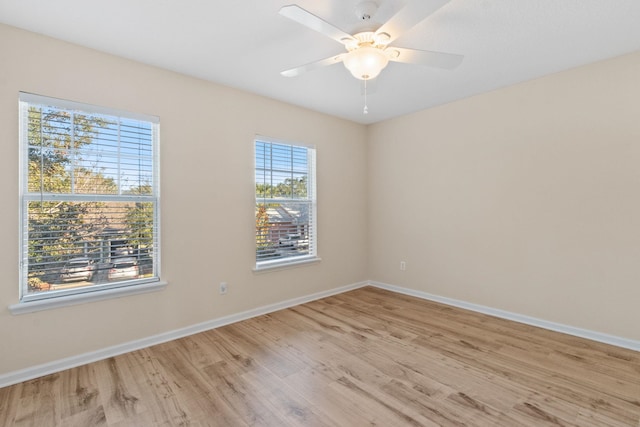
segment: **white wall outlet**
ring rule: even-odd
[[[406,269],[406,262],[404,261],[400,261],[400,270],[405,271]]]
[[[222,295],[227,294],[228,288],[228,284],[225,282],[221,282],[219,288],[219,293]]]

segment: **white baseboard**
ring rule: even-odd
[[[337,288],[264,306],[175,330],[99,350],[70,357],[24,369],[0,375],[0,388],[75,367],[151,346],[216,328],[258,316],[345,292],[367,286],[370,282],[361,282]]]
[[[640,352],[640,341],[633,340],[588,330],[548,321],[515,313],[480,305],[427,293],[425,292],[373,281],[369,281],[369,285],[394,292],[416,297],[489,315],[525,324],[571,335],[628,349],[634,350]]]

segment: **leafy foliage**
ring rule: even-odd
[[[126,212],[124,220],[124,225],[126,228],[126,237],[130,245],[139,251],[143,249],[147,250],[153,246],[154,216],[154,208],[152,202],[137,202],[126,206]],[[148,183],[128,190],[127,194],[148,195],[152,194],[152,187]]]
[[[262,203],[258,205],[256,213],[256,240],[257,248],[260,249],[264,248],[268,246],[269,224],[269,217],[267,211],[267,206]]]
[[[303,176],[299,178],[286,178],[284,181],[274,185],[266,183],[256,183],[256,196],[259,198],[291,198],[295,199],[300,198],[306,198],[308,194],[307,187],[307,176]]]
[[[86,192],[98,185],[108,191],[115,191],[116,186],[112,178],[108,178],[85,167],[70,168],[72,160],[71,153],[91,143],[93,139],[98,136],[98,129],[106,125],[106,121],[101,118],[79,115],[72,116],[69,112],[59,110],[30,106],[28,114],[28,190],[32,193],[49,193],[68,194],[74,192]],[[29,278],[46,277],[46,272],[76,253],[82,248],[82,242],[98,228],[106,223],[106,216],[102,211],[100,202],[44,201],[29,201],[28,211],[29,251]]]
[[[89,201],[85,198],[77,200],[68,197],[56,200],[52,195],[116,195],[120,191],[114,177],[105,175],[97,147],[117,123],[103,117],[41,106],[30,106],[28,112],[28,164],[27,189],[29,194],[41,194],[40,200],[28,201],[28,262],[30,283],[40,280],[53,280],[60,266],[71,257],[88,256],[98,260],[110,255],[105,249],[107,235],[112,235],[125,240],[128,246],[147,247],[153,243],[153,202],[145,203]],[[151,185],[142,185],[129,190],[128,194],[151,195]],[[30,291],[42,290],[36,286],[30,286]]]

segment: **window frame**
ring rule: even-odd
[[[309,245],[308,254],[287,256],[282,258],[267,260],[258,260],[258,253],[257,228],[254,234],[254,249],[257,253],[254,258],[255,264],[253,270],[255,272],[274,270],[292,267],[321,261],[318,255],[318,228],[317,205],[317,187],[316,164],[317,148],[313,145],[287,141],[260,135],[256,135],[253,142],[254,172],[254,219],[256,219],[256,210],[259,203],[263,203],[267,200],[275,202],[299,202],[309,204],[309,214],[308,235]],[[258,143],[286,146],[293,149],[297,148],[304,149],[307,155],[307,198],[259,198],[256,189],[258,169],[257,158],[257,151]],[[293,166],[290,172],[295,173]],[[273,171],[274,167],[269,169]]]
[[[40,310],[48,308],[75,304],[85,301],[99,300],[119,296],[154,291],[165,287],[167,283],[160,280],[161,269],[160,218],[160,122],[159,117],[55,98],[20,91],[19,96],[19,254],[19,304],[9,307],[14,314]],[[62,201],[83,202],[87,201],[110,202],[138,202],[151,203],[153,207],[152,243],[153,251],[153,259],[151,277],[99,283],[93,285],[31,293],[28,286],[29,260],[29,211],[28,204],[32,201]],[[120,195],[69,193],[46,193],[29,191],[29,121],[28,116],[29,106],[42,105],[63,110],[71,110],[89,115],[106,116],[115,119],[119,122],[129,120],[145,122],[151,126],[151,194],[147,195]]]

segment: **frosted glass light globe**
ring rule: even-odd
[[[343,61],[345,66],[355,78],[363,80],[373,79],[378,76],[381,71],[388,65],[388,58],[382,50],[380,49],[369,46],[363,46],[348,53]]]

